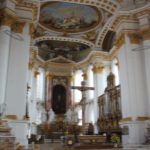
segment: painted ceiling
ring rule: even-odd
[[[105,6],[107,4],[97,5],[93,5],[85,4],[83,0],[83,3],[78,3],[75,1],[70,3],[70,0],[66,1],[61,0],[61,1],[46,0],[46,1],[41,2],[38,9],[40,11],[36,14],[39,14],[36,23],[36,28],[33,35],[34,41],[33,43],[38,47],[39,55],[44,61],[52,60],[60,56],[65,58],[70,61],[79,62],[85,60],[90,53],[96,49],[96,50],[100,51],[109,52],[110,49],[112,44],[110,40],[113,39],[112,34],[110,39],[110,33],[107,37],[106,29],[108,30],[109,26],[109,22],[113,14],[113,9],[115,10],[117,6],[114,4],[111,5],[110,8]],[[111,2],[107,0],[109,5]],[[104,45],[103,43],[104,40]]]
[[[49,2],[51,3],[47,3],[41,6],[40,16],[39,20],[40,24],[49,29],[55,30],[61,32],[79,32],[88,30],[96,26],[100,23],[102,16],[101,18],[101,13],[98,11],[96,7],[92,7],[87,5],[78,4],[62,2]]]
[[[46,40],[45,41],[41,41],[36,43],[36,46],[38,46],[38,55],[45,61],[47,61],[58,57],[61,56],[72,61],[77,62],[81,61],[87,57],[87,55],[91,52],[90,47],[84,44],[75,42],[62,41]]]

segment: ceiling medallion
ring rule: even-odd
[[[102,17],[102,16],[99,10],[95,7],[90,6],[86,5],[78,4],[63,2],[49,2],[47,3],[42,5],[41,8],[40,14],[39,21],[40,24],[48,29],[53,30],[59,32],[66,32],[70,33],[81,32],[89,30],[96,27],[97,26],[101,23]]]

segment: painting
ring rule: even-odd
[[[91,50],[90,47],[84,44],[76,42],[62,41],[48,40],[44,40],[46,41],[41,41],[36,43],[35,45],[38,46],[38,54],[42,59],[46,61],[57,57],[59,56],[63,56],[65,58],[73,61],[78,62],[84,59],[89,54]]]
[[[50,29],[62,32],[77,32],[86,31],[97,26],[100,22],[102,17],[101,18],[101,14],[96,7],[88,6],[89,5],[76,4],[64,2],[50,2],[41,6],[40,16],[39,20],[40,24]]]

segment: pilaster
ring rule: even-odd
[[[10,51],[8,69],[7,83],[6,92],[6,113],[8,114],[12,114],[16,115],[21,120],[25,113],[26,103],[26,92],[27,80],[27,76],[28,72],[27,71],[28,69],[29,53],[30,38],[27,33],[27,32],[29,29],[29,28],[28,24],[26,24],[23,29],[23,32],[21,33],[14,33],[14,37],[13,35],[11,36],[10,47]],[[19,105],[18,109],[15,108],[14,105],[15,104]],[[21,37],[21,41],[20,39]]]
[[[123,118],[120,124],[122,128],[127,127],[129,131],[129,135],[123,135],[123,144],[141,144],[144,140],[145,139],[144,134],[139,135],[143,129],[145,124],[143,120],[139,120],[139,118],[148,118],[147,99],[147,91],[146,87],[145,76],[144,55],[142,51],[135,51],[133,50],[140,46],[139,45],[139,39],[137,39],[137,37],[132,34],[125,33],[125,42],[120,49],[118,57],[119,61],[120,69],[121,92],[122,101],[121,106],[122,104],[122,116]],[[136,37],[136,38],[135,40],[134,37]]]
[[[97,120],[99,116],[98,100],[98,97],[101,93],[102,95],[103,89],[104,91],[102,84],[100,84],[102,80],[103,76],[102,71],[103,73],[104,66],[101,64],[95,64],[92,69],[93,73],[94,81],[94,89],[95,87],[94,94],[94,117],[95,121],[94,119],[95,125],[95,130],[96,128],[95,132],[97,133],[98,132],[96,124]]]

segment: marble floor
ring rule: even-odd
[[[46,143],[44,144],[40,144],[40,146],[39,144],[40,150],[75,150],[71,147],[66,147],[65,145],[65,147],[60,143]],[[121,148],[113,148],[113,149],[114,150],[150,150],[150,145],[140,145],[142,146],[134,147],[128,147],[120,149]],[[28,146],[31,147],[29,149],[31,150],[33,146],[33,145]],[[107,149],[102,149],[100,150],[105,150]],[[112,149],[108,149],[106,150],[111,150],[112,150]],[[92,149],[95,150],[99,150],[97,149]],[[35,150],[39,150],[39,149],[35,149]],[[77,150],[79,150],[78,148]]]

